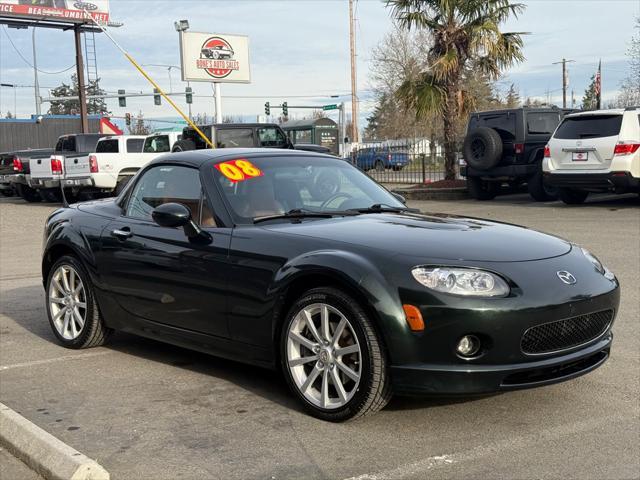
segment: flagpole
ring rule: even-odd
[[[600,59],[597,73],[596,78],[597,97],[596,98],[596,109],[599,110],[601,109],[601,101],[602,87],[601,66],[601,59]]]

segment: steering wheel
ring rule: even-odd
[[[350,199],[354,197],[351,195],[345,192],[338,192],[332,195],[321,204],[320,209],[324,209],[325,208],[331,203],[337,199],[340,198]]]

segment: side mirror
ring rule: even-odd
[[[152,215],[153,220],[159,225],[163,227],[174,228],[182,227],[187,237],[193,242],[211,243],[212,239],[211,235],[203,230],[192,220],[190,210],[184,205],[177,203],[166,203],[159,206],[153,210]]]
[[[397,193],[393,192],[391,192],[394,197],[403,204],[406,205],[406,198],[403,196]]]
[[[173,228],[182,227],[186,225],[192,220],[190,210],[182,204],[174,203],[165,203],[153,210],[152,215],[153,220],[159,225],[163,227]]]

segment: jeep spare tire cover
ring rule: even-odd
[[[498,164],[502,156],[503,150],[502,140],[500,136],[494,129],[486,127],[480,127],[469,132],[465,138],[463,149],[464,158],[469,166],[477,169],[484,170],[490,169]]]

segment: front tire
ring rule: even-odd
[[[559,188],[559,196],[562,201],[566,204],[572,205],[581,204],[585,201],[589,194],[589,192],[585,191],[572,189],[568,188]]]
[[[280,341],[281,362],[285,378],[292,391],[311,415],[327,421],[339,422],[374,413],[382,409],[391,397],[391,388],[386,359],[381,343],[370,320],[365,312],[354,299],[338,290],[330,288],[317,288],[309,291],[296,301],[286,317]]]
[[[178,152],[194,150],[196,149],[196,143],[191,140],[179,140],[174,143],[174,144],[172,148],[172,152]]]
[[[32,203],[40,202],[42,199],[40,195],[37,190],[30,187],[31,186],[25,185],[20,184],[16,186],[17,188],[18,195],[26,201]]]
[[[104,325],[96,302],[92,284],[82,264],[74,256],[63,256],[54,263],[47,278],[46,291],[46,305],[47,313],[52,330],[59,341],[65,347],[75,349],[81,349],[99,346],[105,343],[113,331]]]

